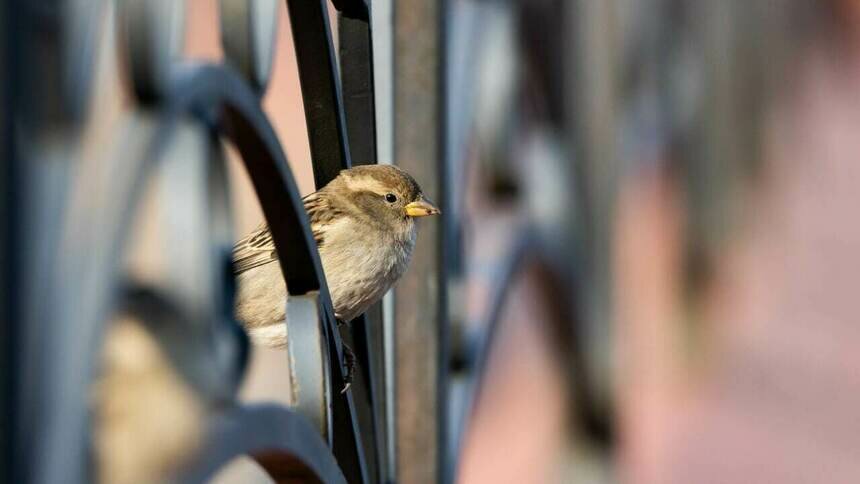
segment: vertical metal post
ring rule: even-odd
[[[392,164],[394,159],[393,118],[393,0],[374,0],[370,12],[370,22],[375,124],[375,150],[376,162],[382,164]],[[382,330],[383,387],[380,396],[380,434],[385,448],[380,448],[382,470],[380,474],[383,482],[393,482],[396,477],[396,450],[395,427],[396,414],[395,395],[396,382],[395,373],[396,365],[394,331],[393,290],[385,296],[381,306],[381,313],[378,321]]]
[[[18,174],[13,132],[13,121],[15,109],[17,71],[14,53],[19,44],[16,40],[13,18],[15,8],[10,0],[0,3],[0,66],[5,74],[0,77],[0,228],[0,298],[0,367],[0,433],[0,482],[18,482],[21,476],[16,467],[21,460],[17,458],[16,399],[15,393],[17,372],[16,332],[17,310],[18,264],[17,260],[18,212]]]
[[[321,0],[287,0],[287,4],[298,66],[316,186],[321,187],[337,176],[340,170],[351,165],[343,113],[341,109],[343,105],[337,67],[331,34],[326,3]]]
[[[59,1],[37,6],[31,2],[10,2],[14,5],[6,13],[16,44],[6,52],[14,52],[13,65],[2,74],[15,79],[18,90],[11,102],[15,143],[14,149],[16,205],[10,208],[17,214],[15,241],[18,245],[13,262],[18,267],[15,276],[15,369],[16,440],[16,466],[20,474],[18,480],[28,482],[84,482],[87,478],[84,420],[66,417],[85,415],[86,388],[61,389],[63,382],[48,364],[76,351],[74,338],[68,338],[79,328],[59,324],[52,314],[60,309],[45,303],[59,255],[58,249],[69,192],[69,183],[90,93],[93,60],[92,47],[101,29],[101,1],[81,2]]]
[[[338,16],[340,72],[348,139],[352,161],[357,165],[376,164],[376,139],[373,64],[373,52],[369,17],[366,9],[348,7],[363,6],[360,2],[340,2],[343,9]],[[368,472],[372,482],[384,482],[386,465],[385,386],[384,341],[382,308],[379,302],[351,324],[349,335],[360,364],[369,400],[369,413],[358,415],[363,422]]]
[[[341,13],[338,17],[339,41],[339,48],[343,99],[349,145],[353,163],[357,165],[376,163],[376,144],[374,98],[374,83],[372,67],[373,56],[369,21],[362,19],[351,18]]]
[[[442,225],[438,220],[420,221],[420,234],[410,268],[395,290],[395,331],[397,371],[396,381],[397,409],[397,480],[405,484],[439,482],[443,481],[445,429],[446,350],[445,277],[443,260]],[[427,195],[440,201],[445,212],[443,188],[444,135],[442,114],[443,100],[443,14],[446,3],[429,0],[404,0],[397,3],[394,14],[394,126],[396,162],[418,180]]]
[[[581,375],[589,392],[588,407],[601,422],[610,422],[612,400],[612,335],[611,316],[609,312],[611,225],[615,185],[618,177],[617,140],[618,62],[617,5],[613,2],[578,1],[568,6],[568,29],[574,33],[575,47],[568,55],[568,76],[573,85],[569,90],[573,92],[567,107],[579,162],[575,165],[580,183],[579,190],[583,195],[582,204],[584,208],[582,215],[588,230],[584,235],[585,257],[585,280],[589,283],[579,288],[583,293],[582,320],[576,328],[576,344],[589,343],[579,348],[583,357],[582,366],[585,372]]]

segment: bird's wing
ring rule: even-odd
[[[263,223],[245,237],[236,243],[233,249],[234,273],[239,274],[254,268],[273,262],[277,260],[277,255],[272,237],[266,224]]]
[[[326,229],[332,222],[343,214],[334,199],[329,195],[323,192],[316,192],[306,196],[303,200],[304,206],[308,214],[309,219],[313,236],[319,248],[324,244],[324,234]]]
[[[277,255],[272,237],[266,224],[262,224],[235,244],[233,251],[234,269],[235,274],[239,274],[254,268],[277,261]],[[313,236],[319,247],[323,242],[323,234],[325,225],[340,212],[333,207],[327,197],[322,196],[319,191],[306,196],[302,200],[309,217]]]

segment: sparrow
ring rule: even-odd
[[[440,210],[425,198],[419,184],[406,172],[392,165],[365,165],[342,170],[336,178],[319,190],[302,199],[318,249],[336,317],[339,323],[345,323],[359,316],[380,299],[405,272],[409,264],[416,241],[416,218],[439,214]],[[287,293],[271,235],[265,223],[236,243],[232,252],[237,284],[236,315],[246,328],[253,343],[279,349],[286,345],[285,304]]]

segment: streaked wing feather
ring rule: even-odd
[[[236,243],[233,250],[234,273],[239,274],[249,270],[278,260],[273,240],[266,224],[263,223],[245,237]]]
[[[267,226],[264,222],[245,237],[236,243],[233,250],[234,273],[239,274],[260,266],[277,261],[277,254],[273,240]],[[326,197],[320,195],[319,191],[306,196],[302,200],[309,217],[313,236],[319,247],[324,241],[321,226],[340,211],[334,210]]]

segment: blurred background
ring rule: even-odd
[[[860,226],[855,221],[860,189],[860,2],[845,0],[690,1],[686,0],[375,0],[322,2],[332,49],[303,58],[311,65],[333,59],[343,76],[344,127],[354,136],[353,102],[370,100],[374,159],[351,158],[353,163],[395,163],[413,173],[444,214],[422,227],[413,268],[365,323],[382,329],[377,350],[381,385],[369,390],[376,441],[364,450],[375,470],[353,475],[330,438],[327,442],[347,482],[574,483],[852,483],[860,480],[860,358],[855,348],[860,340]],[[314,123],[297,53],[296,18],[282,1],[247,0],[15,2],[6,0],[2,10],[0,203],[3,340],[3,482],[53,482],[69,468],[68,482],[282,482],[265,474],[265,458],[220,454],[208,475],[185,472],[219,435],[205,430],[225,410],[270,401],[298,413],[294,361],[285,351],[251,348],[245,362],[242,336],[217,328],[214,349],[194,346],[202,333],[176,333],[138,320],[165,318],[106,302],[130,281],[194,303],[191,319],[206,321],[212,308],[231,304],[231,287],[216,254],[263,221],[259,194],[243,165],[242,140],[223,138],[217,103],[197,105],[186,118],[161,124],[179,104],[159,70],[212,64],[239,70],[285,153],[300,196],[315,189]],[[270,41],[248,55],[271,59],[270,73],[250,78],[225,46],[234,27],[223,16],[237,5],[263,5],[249,23],[249,39],[273,24]],[[162,149],[170,161],[145,179],[126,165],[161,128],[189,144]],[[350,21],[362,20],[369,36],[370,84],[355,92],[345,75],[354,68]],[[210,292],[189,290],[207,279],[182,279],[183,271],[220,281]],[[105,294],[102,313],[71,295]],[[141,203],[133,210],[118,209],[133,190]],[[62,362],[80,362],[67,381],[51,368],[73,368]],[[227,168],[202,172],[192,157]],[[128,37],[139,20],[146,35]]]

